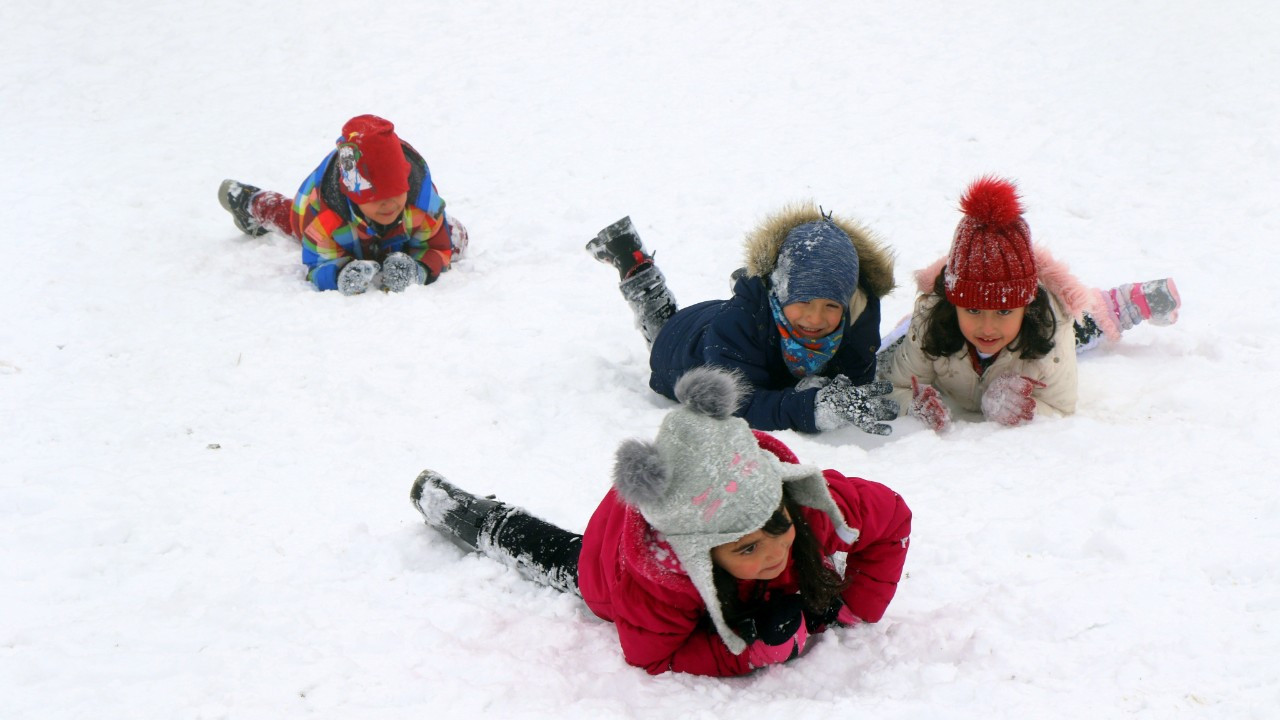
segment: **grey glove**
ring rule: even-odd
[[[374,277],[381,270],[378,262],[366,260],[353,260],[345,265],[339,273],[337,280],[338,290],[344,295],[352,295],[364,293],[369,287]]]
[[[898,416],[898,402],[886,397],[894,389],[891,382],[879,381],[856,387],[846,376],[838,375],[817,392],[815,403],[815,423],[820,431],[832,430],[852,423],[866,432],[879,435],[889,435],[892,431],[891,426],[876,421],[892,420]]]
[[[390,254],[382,262],[382,283],[385,290],[392,292],[401,292],[411,285],[425,283],[427,269],[403,252],[395,252]]]

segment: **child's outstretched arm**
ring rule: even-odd
[[[854,477],[847,477],[834,470],[824,470],[833,497],[843,513],[847,524],[859,533],[858,538],[850,545],[840,540],[828,529],[826,551],[847,550],[846,576],[852,580],[842,594],[846,607],[861,620],[872,623],[880,620],[896,591],[908,551],[911,526],[911,512],[899,495],[882,484]]]

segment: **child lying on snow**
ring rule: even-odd
[[[602,230],[586,247],[599,260],[613,265],[620,273],[620,291],[631,306],[650,349],[651,389],[674,399],[673,385],[688,369],[709,364],[739,372],[751,386],[750,397],[739,412],[754,429],[818,432],[854,425],[867,432],[887,436],[892,428],[882,421],[896,417],[898,409],[885,397],[892,388],[885,382],[873,382],[880,343],[880,299],[894,287],[891,256],[869,232],[853,221],[823,213],[811,204],[786,209],[767,219],[746,238],[746,266],[734,274],[733,296],[727,300],[710,300],[677,310],[677,305],[651,255],[645,250],[629,217]]]
[[[301,241],[303,262],[308,268],[308,278],[318,290],[338,289],[345,295],[362,293],[371,287],[398,292],[414,284],[430,284],[449,268],[453,256],[467,247],[466,228],[444,212],[445,205],[433,184],[429,168],[420,154],[396,135],[391,122],[372,115],[360,115],[346,122],[334,149],[304,181],[293,201],[280,194],[228,179],[219,188],[218,199],[242,232],[257,236],[273,230]]]
[[[675,394],[685,404],[668,413],[653,443],[630,439],[618,449],[613,484],[581,535],[553,526],[516,507],[463,492],[429,469],[417,478],[410,495],[428,524],[464,548],[493,557],[550,586],[580,595],[595,614],[615,624],[626,662],[656,674],[668,671],[730,677],[794,658],[828,625],[879,621],[894,595],[908,548],[911,514],[901,497],[881,484],[801,464],[777,438],[750,429],[744,420],[732,416],[743,396],[739,378],[718,368],[702,367],[689,371],[676,383]],[[837,573],[831,555],[847,552],[844,575]]]
[[[1042,247],[1033,246],[1014,183],[986,176],[974,182],[961,200],[962,217],[948,256],[916,274],[921,290],[904,336],[889,341],[879,360],[881,377],[892,382],[899,406],[934,430],[944,430],[951,422],[950,406],[942,398],[964,411],[981,411],[987,419],[1009,426],[1030,422],[1036,415],[1060,415],[1074,413],[1077,396],[1076,352],[1093,347],[1104,337],[1117,340],[1123,331],[1143,321],[1165,326],[1176,321],[1181,299],[1171,278],[1128,284],[1106,291],[1085,287]]]

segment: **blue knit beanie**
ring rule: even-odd
[[[820,220],[801,224],[790,230],[780,248],[775,269],[770,275],[773,292],[781,305],[808,301],[819,298],[833,300],[848,308],[857,286],[859,275],[859,258],[849,236],[831,220]]]

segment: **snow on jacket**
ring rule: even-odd
[[[798,225],[823,219],[819,209],[809,204],[784,212],[759,227],[746,237],[746,274],[736,282],[731,299],[706,301],[681,310],[666,322],[655,340],[650,355],[651,389],[674,400],[674,383],[690,368],[711,364],[740,372],[753,388],[747,404],[738,412],[753,428],[763,430],[791,429],[816,433],[814,405],[818,387],[796,390],[799,379],[790,372],[782,356],[779,333],[769,305],[769,277],[776,265],[779,251],[789,231]],[[850,302],[841,346],[819,375],[829,378],[841,373],[858,385],[874,380],[876,369],[876,354],[880,344],[880,299],[894,288],[891,256],[865,229],[835,217],[836,224],[849,235],[858,253],[860,271],[857,291]]]
[[[1102,306],[1098,292],[1083,285],[1042,246],[1034,246],[1040,286],[1047,290],[1055,320],[1054,347],[1045,357],[1024,361],[1015,351],[1002,350],[985,370],[979,371],[969,344],[952,355],[935,358],[927,357],[921,347],[927,313],[941,299],[931,291],[946,262],[945,257],[915,274],[920,295],[916,301],[909,327],[904,338],[884,361],[881,376],[894,384],[893,396],[905,414],[911,400],[911,377],[915,376],[921,384],[933,384],[953,407],[970,412],[980,412],[982,396],[994,379],[1006,374],[1022,375],[1044,383],[1046,387],[1033,389],[1037,415],[1058,416],[1074,413],[1077,401],[1077,363],[1073,322],[1087,310],[1093,318],[1101,318],[1100,326],[1111,335],[1115,333],[1114,322],[1103,324],[1113,316]]]
[[[611,489],[594,513],[584,534],[577,581],[584,601],[596,615],[615,624],[626,662],[654,674],[670,671],[715,676],[737,676],[751,671],[746,654],[732,655],[712,624],[704,602],[669,548],[633,507],[624,504]],[[911,513],[901,497],[883,485],[825,469],[828,486],[848,525],[860,533],[851,546],[839,537],[825,513],[805,507],[801,509],[825,555],[848,553],[845,573],[853,578],[840,597],[851,612],[866,622],[879,621],[897,589],[908,547]],[[797,463],[795,455],[780,441],[766,433],[755,432],[760,446],[786,462]],[[765,584],[769,591],[794,592],[798,591],[791,563],[783,574]],[[740,588],[751,585],[756,581],[742,581]]]
[[[424,159],[407,143],[402,142],[403,153],[410,164],[409,192],[405,210],[395,224],[384,227],[376,226],[360,216],[355,206],[340,190],[340,172],[334,160],[337,150],[331,152],[302,184],[294,200],[292,220],[294,234],[302,238],[302,259],[308,270],[308,278],[318,290],[336,289],[338,271],[353,258],[381,261],[391,252],[404,252],[427,269],[427,283],[433,282],[451,264],[452,242],[443,202],[432,182],[429,169]]]

